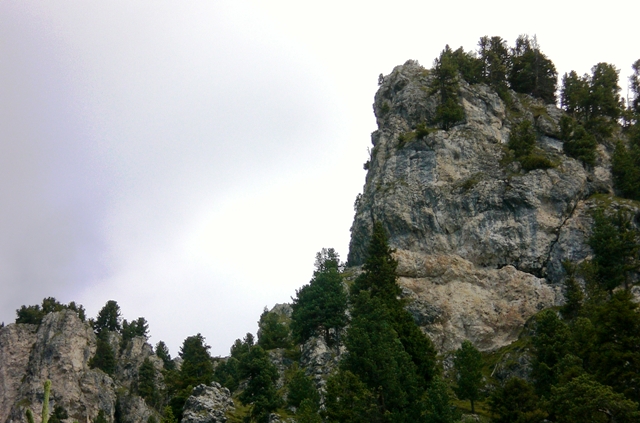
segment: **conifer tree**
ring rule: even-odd
[[[475,401],[479,399],[482,380],[482,358],[481,354],[473,345],[470,341],[465,340],[459,349],[455,351],[454,360],[454,366],[456,373],[456,386],[454,389],[458,398],[470,400],[471,406],[471,412],[475,415]]]
[[[372,235],[368,246],[367,257],[363,266],[363,272],[356,280],[351,289],[353,298],[357,298],[358,292],[364,290],[369,291],[371,298],[379,298],[386,307],[392,320],[393,328],[397,334],[405,350],[411,357],[416,367],[421,380],[421,384],[424,389],[435,374],[435,362],[436,352],[431,340],[418,328],[410,314],[404,308],[404,302],[400,299],[401,291],[396,282],[396,275],[397,261],[392,257],[393,250],[389,247],[385,230],[380,221],[373,224]]]
[[[258,345],[254,345],[250,350],[247,356],[240,363],[240,376],[247,379],[247,385],[240,395],[240,400],[245,404],[251,404],[250,416],[253,422],[262,423],[268,423],[270,414],[278,408],[281,404],[282,400],[276,389],[276,383],[278,378],[278,374],[277,370],[270,360],[268,354]]]
[[[431,85],[431,93],[439,95],[439,103],[436,109],[436,115],[434,120],[441,125],[442,129],[448,130],[454,125],[464,119],[464,111],[458,99],[458,91],[459,87],[458,78],[458,69],[454,54],[448,45],[441,53],[439,58],[435,59],[433,69],[433,79]]]
[[[323,336],[327,345],[332,346],[336,344],[344,327],[347,323],[346,311],[347,307],[347,296],[342,281],[340,258],[333,248],[323,250],[316,255],[316,269],[310,283],[298,290],[292,304],[291,329],[294,337],[299,343],[303,343],[313,336]]]
[[[514,91],[531,95],[541,99],[548,104],[555,104],[556,100],[555,92],[557,88],[557,72],[552,61],[547,58],[540,50],[535,35],[532,40],[527,35],[522,35],[517,38],[515,46],[512,50],[511,59],[511,64],[508,78],[510,86]]]

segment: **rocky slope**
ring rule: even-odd
[[[586,244],[591,223],[588,211],[594,206],[593,193],[613,193],[608,151],[600,146],[596,167],[589,169],[562,153],[562,142],[558,139],[561,110],[524,95],[511,93],[513,100],[509,106],[489,87],[482,84],[470,85],[461,80],[461,101],[466,116],[465,121],[447,131],[429,128],[425,137],[416,136],[415,128],[433,120],[438,100],[429,93],[430,73],[416,62],[409,61],[382,79],[373,105],[379,129],[372,134],[373,146],[363,193],[357,200],[348,261],[352,265],[361,265],[374,220],[383,222],[399,262],[399,282],[412,300],[410,310],[441,351],[456,349],[465,338],[484,350],[491,350],[512,342],[527,319],[541,309],[561,302],[562,260],[580,261],[591,252]],[[537,134],[537,146],[556,166],[550,169],[522,171],[518,162],[508,158],[506,146],[511,127],[523,119],[534,121]]]
[[[46,315],[40,325],[12,324],[0,329],[0,422],[26,422],[25,412],[28,407],[34,412],[36,423],[40,422],[40,412],[43,403],[44,381],[48,379],[52,381],[50,401],[50,409],[62,405],[71,419],[83,423],[93,421],[101,408],[111,422],[118,406],[123,422],[146,422],[150,416],[158,417],[157,412],[151,408],[139,397],[132,393],[131,385],[136,381],[138,369],[146,357],[150,357],[158,371],[162,368],[162,361],[153,354],[151,347],[143,337],[134,338],[117,357],[118,365],[114,375],[110,376],[99,370],[89,368],[89,361],[96,351],[96,337],[89,324],[81,321],[75,312],[67,310]],[[112,334],[113,344],[119,344],[118,335]]]

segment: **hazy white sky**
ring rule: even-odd
[[[79,301],[93,317],[109,298],[117,300],[127,320],[143,316],[150,322],[151,342],[166,340],[174,356],[185,337],[201,332],[216,355],[226,355],[233,340],[255,330],[263,307],[288,300],[311,277],[315,253],[323,247],[334,247],[346,259],[355,197],[364,184],[363,164],[375,125],[371,106],[379,75],[412,58],[429,67],[446,43],[472,51],[482,35],[500,35],[511,44],[520,33],[536,34],[544,52],[553,60],[560,74],[574,69],[581,75],[598,62],[614,63],[621,71],[620,84],[625,92],[631,63],[640,57],[636,21],[640,6],[636,0],[613,0],[595,8],[576,1],[542,1],[524,4],[496,0],[447,2],[251,1],[175,1],[45,2],[4,0],[0,6],[0,321],[13,322],[16,308],[53,296],[62,302]]]

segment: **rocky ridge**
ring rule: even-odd
[[[589,257],[590,250],[586,242],[590,233],[591,219],[588,211],[596,205],[592,195],[598,193],[613,194],[608,150],[600,145],[596,166],[589,168],[563,154],[559,133],[559,121],[563,112],[554,105],[547,105],[531,97],[511,92],[512,101],[508,106],[494,90],[483,84],[470,85],[460,80],[460,100],[465,112],[465,120],[447,131],[431,127],[419,135],[415,128],[433,121],[438,100],[429,93],[430,73],[415,61],[408,61],[383,78],[375,98],[374,107],[378,128],[372,135],[372,149],[363,193],[356,201],[356,212],[351,232],[349,265],[361,265],[374,220],[383,222],[398,261],[399,282],[410,301],[409,309],[425,332],[431,336],[440,351],[455,350],[465,338],[483,350],[494,350],[515,340],[525,321],[539,310],[563,302],[561,285],[564,275],[563,260],[579,261]],[[537,134],[537,148],[556,165],[552,168],[525,171],[511,158],[506,147],[511,127],[524,119],[534,122]]]
[[[112,422],[118,406],[123,422],[146,422],[150,416],[159,417],[157,412],[150,407],[139,397],[129,392],[137,377],[137,371],[145,358],[150,358],[159,372],[163,362],[153,354],[151,346],[141,337],[133,338],[118,356],[118,365],[114,375],[110,376],[100,370],[89,368],[89,360],[96,352],[96,337],[90,325],[80,320],[75,312],[66,310],[47,314],[40,325],[10,324],[0,330],[0,423],[26,422],[25,413],[27,408],[33,409],[37,423],[44,398],[44,381],[48,379],[52,382],[50,401],[50,410],[59,405],[67,411],[70,421],[88,423],[94,420],[101,409]],[[118,345],[117,335],[112,334],[112,342]]]

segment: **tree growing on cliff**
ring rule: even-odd
[[[612,295],[614,289],[622,285],[627,290],[631,289],[632,279],[632,274],[640,268],[640,241],[638,232],[633,227],[631,221],[631,215],[621,210],[614,213],[607,213],[602,209],[597,209],[593,214],[594,223],[593,230],[588,242],[593,251],[594,255],[591,262],[595,268],[595,275],[599,284]]]
[[[458,99],[458,92],[459,88],[458,77],[458,68],[457,63],[454,57],[454,52],[447,45],[438,58],[434,60],[433,73],[433,77],[430,90],[431,94],[437,94],[439,98],[439,102],[436,109],[435,122],[439,123],[444,130],[448,130],[454,125],[464,119],[464,110]]]
[[[531,39],[525,35],[520,35],[516,41],[515,46],[512,50],[510,59],[511,63],[509,70],[508,80],[511,88],[516,92],[528,94],[541,99],[548,104],[555,104],[556,100],[557,79],[558,75],[553,62],[545,55],[541,52],[535,36]]]
[[[509,51],[505,40],[498,36],[494,36],[490,38],[485,36],[479,40],[478,47],[478,53],[483,65],[482,69],[483,81],[492,86],[503,100],[507,99],[508,95],[508,91],[507,77],[509,73],[510,59]]]
[[[94,323],[94,331],[98,334],[105,329],[109,331],[121,331],[121,315],[120,308],[116,301],[110,299],[100,311]]]
[[[323,336],[328,346],[334,346],[338,341],[341,333],[347,323],[346,311],[347,307],[347,295],[343,286],[341,271],[342,266],[337,253],[333,248],[323,249],[316,254],[315,269],[312,280],[297,291],[292,305],[291,328],[293,335],[297,342],[303,343],[313,336]]]
[[[109,342],[109,331],[103,330],[97,336],[96,352],[89,362],[89,366],[92,368],[98,368],[110,375],[114,373],[117,365],[115,353]]]

